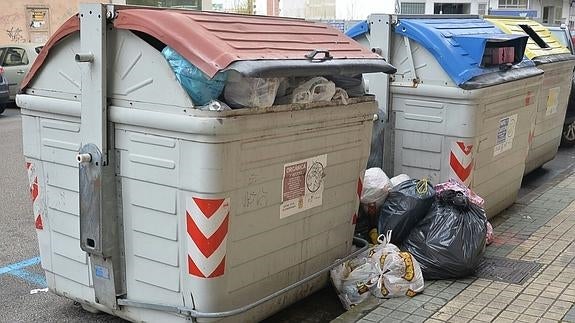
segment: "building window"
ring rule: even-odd
[[[478,6],[478,15],[488,15],[488,5],[485,3],[479,3]]]
[[[527,9],[527,0],[499,0],[499,8],[506,9]]]
[[[425,14],[425,3],[409,2],[403,2],[401,3],[400,12],[402,14]]]
[[[469,14],[470,12],[470,4],[468,3],[463,3],[459,4],[455,3],[435,3],[434,6],[434,14]]]

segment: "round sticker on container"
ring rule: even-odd
[[[323,169],[324,169],[323,165],[319,162],[314,162],[308,171],[306,181],[308,190],[311,192],[315,192],[320,188],[323,178]]]

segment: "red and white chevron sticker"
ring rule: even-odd
[[[32,201],[33,205],[33,209],[35,221],[35,228],[42,231],[44,227],[42,217],[42,205],[40,197],[40,186],[38,180],[38,176],[34,164],[30,162],[26,162],[26,167],[28,175],[29,183],[29,188]]]
[[[473,146],[471,143],[467,143],[463,141],[456,141],[452,143],[451,148],[449,161],[450,167],[451,177],[459,180],[468,186],[471,181],[472,176],[473,160]]]
[[[186,219],[188,238],[188,271],[190,275],[202,278],[214,278],[224,275],[225,269],[226,244],[228,231],[229,221],[230,199],[210,199],[193,197],[186,200]]]

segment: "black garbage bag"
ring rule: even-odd
[[[372,228],[371,223],[369,216],[365,210],[360,206],[358,211],[358,215],[354,233],[355,236],[370,242],[369,232],[371,228]]]
[[[451,190],[447,190],[440,193],[429,212],[412,231],[408,237],[401,246],[402,250],[410,252],[420,264],[425,279],[446,279],[466,277],[474,273],[482,258],[485,249],[486,229],[487,220],[484,209],[470,202],[462,193]]]
[[[428,212],[434,200],[435,192],[432,184],[425,180],[410,179],[399,184],[392,188],[380,209],[378,224],[378,230],[379,234],[384,234],[392,229],[391,243],[398,245],[408,236],[411,231],[417,224]]]

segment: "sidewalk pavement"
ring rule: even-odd
[[[539,188],[521,199],[513,206],[491,220],[494,227],[495,241],[486,248],[486,257],[495,257],[536,262],[542,265],[536,273],[521,284],[515,284],[475,277],[454,280],[426,281],[426,287],[423,293],[412,298],[406,297],[382,300],[370,299],[337,318],[333,322],[360,322],[364,323],[385,322],[575,322],[575,172],[568,170],[546,186]]]

